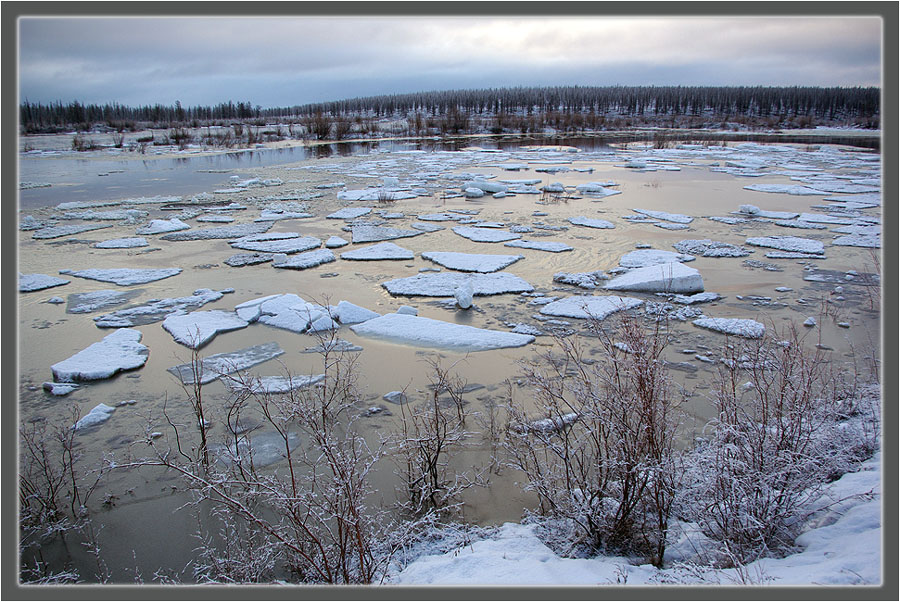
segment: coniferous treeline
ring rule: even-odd
[[[320,114],[335,116],[404,117],[420,114],[433,117],[462,113],[468,115],[545,115],[553,113],[575,114],[579,113],[603,116],[654,118],[683,116],[719,119],[738,118],[783,119],[802,117],[828,122],[853,120],[877,128],[880,111],[880,89],[876,87],[762,87],[634,86],[559,86],[435,91],[373,96],[285,107],[262,108],[249,102],[226,102],[211,106],[183,107],[179,101],[170,106],[159,104],[131,107],[109,102],[104,105],[58,102],[46,104],[25,101],[20,106],[21,125],[25,133],[59,130],[65,128],[87,128],[100,123],[119,129],[132,129],[137,124],[151,124],[163,127],[254,120],[301,119]]]

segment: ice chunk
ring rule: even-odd
[[[452,228],[453,232],[463,237],[476,242],[503,242],[522,238],[520,234],[513,233],[490,228],[485,228],[466,226],[457,226]]]
[[[136,369],[144,365],[149,357],[149,349],[140,343],[142,335],[139,331],[131,329],[119,329],[74,355],[51,366],[55,382],[80,382],[110,378],[120,371]]]
[[[111,239],[93,244],[93,248],[109,249],[132,248],[136,248],[149,246],[149,244],[145,238],[139,237],[132,237],[128,238]]]
[[[669,213],[667,212],[642,209],[631,209],[636,213],[648,216],[652,218],[680,224],[688,224],[692,222],[694,218],[686,215]]]
[[[342,300],[337,305],[335,313],[335,318],[342,324],[357,324],[377,317],[381,314],[356,305],[347,301]]]
[[[568,220],[571,224],[582,226],[599,229],[611,229],[616,227],[613,223],[606,220],[588,218],[583,216],[568,218]]]
[[[51,239],[91,231],[112,227],[111,225],[88,224],[78,225],[71,225],[65,225],[49,226],[34,231],[32,235],[32,239]]]
[[[147,235],[162,234],[191,229],[191,226],[176,217],[167,220],[163,219],[156,219],[152,220],[147,224],[136,229],[136,234]]]
[[[225,332],[240,329],[248,326],[249,322],[242,319],[235,313],[217,310],[192,312],[180,315],[170,315],[162,322],[162,327],[171,334],[177,342],[194,349],[202,347],[215,337],[220,332]]]
[[[113,290],[103,290],[84,293],[69,294],[66,312],[71,314],[90,313],[98,311],[124,303],[142,293],[142,289],[121,291]]]
[[[685,305],[692,305],[698,303],[703,303],[715,301],[721,299],[721,297],[718,293],[710,292],[705,292],[703,293],[698,293],[688,296],[677,294],[672,299],[673,302]]]
[[[410,260],[414,258],[414,253],[391,242],[383,242],[341,253],[341,259],[348,260]]]
[[[73,383],[66,383],[44,382],[42,386],[47,391],[56,396],[64,396],[80,388],[80,385]]]
[[[608,280],[609,276],[602,271],[593,271],[595,272],[574,273],[558,272],[553,275],[553,281],[565,284],[568,284],[591,290],[598,288],[601,281]]]
[[[516,248],[523,248],[543,251],[556,253],[568,251],[572,251],[573,247],[562,242],[548,241],[538,241],[516,240],[504,244],[504,246]]]
[[[392,313],[349,327],[358,335],[382,339],[404,344],[434,348],[461,351],[479,351],[503,348],[524,346],[534,341],[534,336],[484,329],[421,317],[396,313]]]
[[[744,189],[755,191],[770,193],[775,193],[797,195],[827,195],[826,191],[820,190],[806,186],[796,185],[762,184],[745,185]]]
[[[288,255],[282,254],[277,254],[273,256],[272,266],[276,268],[295,269],[301,270],[310,268],[337,260],[331,250],[327,249],[318,249],[289,257]]]
[[[619,265],[625,268],[632,269],[667,263],[693,261],[695,256],[682,253],[675,253],[670,251],[650,249],[640,249],[624,254],[619,261]]]
[[[231,256],[224,260],[224,263],[232,267],[241,267],[249,265],[255,265],[272,261],[274,257],[274,253],[240,253]]]
[[[338,236],[330,236],[325,242],[325,247],[329,249],[340,248],[346,246],[351,243],[346,240]]]
[[[328,219],[334,219],[351,220],[368,214],[372,211],[372,207],[348,207],[337,211],[325,217]]]
[[[672,245],[679,252],[693,255],[697,255],[705,257],[743,257],[749,255],[750,251],[742,247],[728,243],[710,240],[711,239],[686,239]]]
[[[173,241],[186,241],[239,238],[253,234],[259,234],[268,231],[272,226],[272,222],[262,222],[207,228],[203,229],[179,232],[174,232],[161,237],[162,240]]]
[[[508,188],[507,186],[501,183],[495,183],[482,180],[465,181],[461,187],[464,190],[470,188],[475,188],[482,191],[482,195],[485,193],[490,193],[507,192]]]
[[[748,319],[714,318],[700,318],[693,321],[693,324],[699,327],[731,335],[739,336],[747,338],[762,338],[765,333],[765,328],[763,324],[754,320]]]
[[[336,197],[340,200],[373,202],[371,201],[393,201],[411,199],[416,198],[416,195],[410,192],[387,188],[369,188],[360,190],[349,190],[338,192]]]
[[[582,295],[568,297],[554,301],[545,305],[540,309],[540,313],[545,315],[578,318],[591,318],[602,320],[613,313],[630,309],[640,306],[644,301],[634,298],[611,295],[599,296]]]
[[[258,252],[291,254],[319,248],[323,244],[321,240],[315,237],[308,236],[306,237],[290,238],[279,240],[245,242],[247,241],[235,241],[230,243],[232,247],[240,249]]]
[[[301,375],[254,377],[247,379],[237,377],[223,376],[222,381],[230,390],[248,392],[254,394],[276,394],[287,393],[291,391],[306,388],[325,379],[325,374],[317,375]]]
[[[468,309],[472,306],[474,290],[471,280],[466,280],[453,292],[458,306],[462,309]]]
[[[114,268],[110,269],[89,269],[77,271],[69,270],[60,270],[59,273],[75,276],[81,278],[113,283],[122,286],[128,286],[136,284],[143,284],[175,276],[182,272],[181,268],[140,269],[136,268]]]
[[[352,243],[358,243],[377,242],[415,236],[423,234],[421,230],[411,230],[380,226],[360,225],[351,227],[352,239]]]
[[[143,305],[123,309],[93,318],[98,328],[116,328],[149,324],[163,319],[170,314],[196,308],[213,301],[219,300],[228,289],[219,292],[209,289],[198,289],[190,296],[152,300]]]
[[[101,403],[96,406],[87,414],[76,422],[72,429],[77,430],[99,425],[107,421],[115,410],[115,408]]]
[[[282,355],[284,352],[275,341],[242,349],[236,351],[218,354],[202,358],[198,372],[201,383],[207,383],[228,374],[243,370]],[[195,374],[191,364],[182,364],[168,369],[168,371],[180,379],[183,384],[190,385],[195,383]]]
[[[838,246],[850,246],[866,248],[881,248],[881,235],[852,234],[836,237],[831,244]]]
[[[745,242],[750,245],[777,249],[782,251],[795,252],[814,254],[824,254],[824,246],[822,242],[815,240],[790,236],[768,236],[764,237],[755,237],[747,238]]]
[[[481,296],[520,292],[529,292],[534,290],[533,286],[521,278],[510,273],[500,272],[486,274],[476,273],[470,274],[444,272],[440,273],[425,273],[410,277],[392,280],[382,283],[383,287],[393,295],[412,296],[453,297],[457,288],[468,280],[472,283],[474,295]]]
[[[424,252],[420,255],[425,259],[432,261],[437,264],[457,271],[487,273],[499,271],[524,257],[520,255],[473,254],[456,252]]]
[[[71,283],[68,280],[54,276],[42,274],[20,274],[18,287],[20,292],[30,292],[42,290]]]
[[[697,270],[677,262],[673,262],[637,268],[615,278],[606,284],[604,288],[611,290],[646,292],[696,293],[704,290],[702,278]]]

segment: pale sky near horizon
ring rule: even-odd
[[[881,19],[877,17],[593,17],[288,17],[21,18],[19,22],[19,95],[21,100],[125,104],[208,105],[231,100],[272,107],[374,95],[450,89],[556,85],[881,86]]]

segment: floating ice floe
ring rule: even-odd
[[[225,375],[240,371],[282,355],[284,352],[275,341],[242,349],[236,351],[217,354],[202,358],[200,367],[198,371],[200,377],[199,381],[203,384],[208,383]],[[183,384],[188,385],[196,384],[193,364],[187,363],[166,369],[180,379]]]
[[[598,288],[601,282],[609,279],[609,276],[602,271],[598,271],[579,273],[574,273],[558,272],[553,275],[553,281],[559,283],[573,285],[585,289],[592,290]]]
[[[672,262],[634,269],[611,280],[603,287],[608,290],[643,292],[666,292],[686,294],[700,292],[704,290],[703,280],[699,272],[695,269],[678,262]]]
[[[561,242],[549,241],[539,241],[516,240],[505,243],[504,246],[516,248],[521,248],[537,250],[556,253],[568,251],[572,251],[574,249],[569,245]]]
[[[773,211],[763,210],[754,205],[744,204],[745,205],[740,205],[738,214],[745,215],[749,217],[770,219],[787,220],[798,218],[800,214],[795,212]]]
[[[137,284],[143,284],[175,276],[182,272],[182,268],[161,268],[153,269],[121,268],[99,269],[74,270],[59,270],[60,273],[81,278],[113,283],[123,287]]]
[[[841,225],[851,225],[857,223],[855,219],[849,219],[845,217],[816,213],[803,212],[799,215],[798,220],[810,223]]]
[[[132,237],[128,238],[124,238],[112,239],[96,243],[92,245],[94,248],[109,249],[136,248],[149,246],[149,244],[145,238],[139,237]]]
[[[254,265],[271,261],[275,258],[273,253],[258,253],[242,253],[233,255],[224,260],[224,263],[232,267],[241,267],[249,265]]]
[[[696,326],[722,333],[747,338],[762,338],[765,333],[765,327],[762,323],[749,319],[711,318],[698,318],[692,322]]]
[[[265,209],[259,214],[261,215],[254,220],[256,222],[270,222],[294,219],[307,219],[315,217],[315,215],[304,211],[305,212],[279,210]]]
[[[631,269],[638,268],[667,263],[678,262],[688,262],[696,259],[693,255],[662,250],[650,249],[641,249],[629,252],[619,258],[619,265],[624,268]]]
[[[416,316],[395,313],[386,315],[349,327],[358,335],[376,338],[409,345],[469,352],[524,346],[534,341],[534,336],[478,328]]]
[[[776,220],[774,224],[781,227],[795,228],[798,229],[820,230],[828,228],[824,224],[812,223],[800,220]]]
[[[111,225],[95,224],[90,224],[76,225],[59,225],[42,228],[34,231],[32,235],[32,239],[50,239],[102,229],[113,227]]]
[[[262,222],[207,228],[196,230],[169,233],[162,236],[161,239],[169,241],[187,241],[221,239],[232,239],[267,232],[272,226],[272,222]]]
[[[80,430],[91,427],[96,426],[105,422],[110,418],[115,409],[102,403],[101,403],[96,406],[87,414],[76,422],[73,426],[74,431]]]
[[[457,226],[452,228],[452,231],[461,236],[475,242],[479,242],[492,243],[509,241],[522,238],[520,234],[503,231],[491,228],[464,226]]]
[[[750,185],[744,186],[745,189],[759,192],[774,193],[809,196],[807,195],[825,195],[829,192],[805,186],[797,185],[761,184]]]
[[[706,218],[712,221],[714,221],[731,225],[735,225],[745,223],[749,220],[741,218],[722,216],[711,216]]]
[[[358,352],[363,350],[363,348],[346,340],[337,338],[331,338],[317,345],[303,349],[300,353],[315,353],[319,354],[337,352],[337,353],[352,352]]]
[[[258,252],[291,254],[316,249],[321,246],[322,242],[318,237],[306,236],[305,237],[287,238],[279,240],[257,241],[234,241],[230,243],[232,247],[240,249]]]
[[[254,377],[246,378],[223,376],[222,381],[229,389],[254,394],[280,394],[305,388],[325,380],[325,373],[316,375],[301,375]]]
[[[359,225],[351,227],[352,243],[359,243],[378,242],[416,236],[423,234],[421,230],[411,230],[380,226]]]
[[[435,221],[439,222],[444,221],[460,221],[464,216],[457,214],[444,212],[442,213],[426,214],[418,215],[417,220],[428,222]]]
[[[474,293],[474,288],[470,278],[468,279],[461,284],[460,284],[454,292],[454,296],[458,307],[462,309],[468,309],[472,306]]]
[[[368,214],[372,211],[372,207],[350,207],[341,209],[326,216],[326,219],[331,219],[352,220]]]
[[[101,211],[96,211],[90,210],[74,212],[66,212],[62,214],[61,219],[79,219],[91,221],[114,221],[127,220],[132,222],[136,222],[149,215],[148,211],[144,211],[133,209],[121,209],[123,210]]]
[[[42,386],[44,390],[55,396],[65,396],[82,387],[80,385],[73,383],[44,382]]]
[[[838,246],[850,246],[866,248],[881,248],[881,235],[850,234],[848,235],[836,237],[832,242],[833,245]]]
[[[694,218],[686,215],[669,213],[667,212],[642,209],[631,209],[636,213],[656,219],[679,224],[688,224],[692,222]]]
[[[685,305],[691,305],[699,303],[705,303],[715,301],[722,298],[718,293],[712,292],[704,292],[702,293],[698,293],[688,296],[679,294],[675,295],[670,299],[674,302]]]
[[[606,197],[621,194],[621,191],[607,188],[607,186],[616,185],[612,182],[588,182],[590,183],[580,184],[575,187],[580,193],[587,194],[593,197]]]
[[[571,223],[575,225],[599,229],[610,229],[615,228],[615,224],[606,220],[598,219],[593,219],[582,216],[577,216],[566,219]]]
[[[233,312],[218,310],[210,311],[201,311],[178,315],[170,315],[162,322],[162,327],[173,336],[176,342],[196,350],[205,345],[219,333],[235,330],[247,327],[249,323],[239,317]]]
[[[21,274],[20,272],[19,277],[18,288],[19,292],[33,292],[67,284],[71,281],[54,276],[42,274]]]
[[[334,314],[336,319],[342,324],[355,324],[379,317],[378,313],[356,305],[348,301],[342,300],[337,304]]]
[[[686,239],[672,245],[679,252],[697,256],[718,258],[727,257],[742,257],[750,255],[750,251],[742,247],[728,243],[716,241],[709,239]]]
[[[442,226],[439,226],[435,224],[431,223],[421,222],[416,221],[411,223],[410,227],[417,230],[428,233],[440,231],[446,229]]]
[[[414,258],[414,253],[391,242],[383,242],[341,253],[340,258],[346,260],[410,260]]]
[[[233,217],[225,215],[204,215],[197,218],[197,222],[222,223],[231,223],[235,220]]]
[[[364,201],[368,202],[377,201],[393,201],[417,198],[412,192],[388,188],[370,188],[360,190],[351,190],[341,191],[337,193],[337,199],[351,201]]]
[[[191,226],[176,217],[168,219],[156,219],[152,220],[147,224],[136,229],[136,234],[147,235],[151,235],[168,233],[186,230],[190,230]]]
[[[487,273],[499,271],[525,257],[521,255],[474,254],[455,252],[422,252],[421,257],[447,268],[464,272],[472,272]]]
[[[331,249],[317,249],[317,250],[300,253],[296,255],[278,254],[273,255],[272,266],[276,268],[304,270],[326,263],[337,261]]]
[[[634,298],[611,295],[599,296],[582,295],[563,298],[542,306],[539,312],[544,315],[585,319],[591,318],[599,320],[604,319],[613,313],[630,309],[640,306],[644,301]]]
[[[767,236],[765,237],[753,237],[747,238],[745,242],[749,245],[775,249],[790,252],[796,252],[821,255],[824,254],[824,244],[816,240],[790,236]]]
[[[199,307],[207,303],[220,299],[228,289],[219,292],[208,289],[197,289],[192,295],[183,297],[158,299],[152,300],[142,305],[123,309],[99,316],[94,318],[95,325],[99,328],[119,328],[149,324],[158,321],[175,312],[182,312]]]
[[[149,349],[140,343],[143,334],[136,330],[123,328],[115,331],[76,354],[51,366],[55,382],[82,382],[109,378],[121,371],[132,370],[145,365],[149,355]]]
[[[350,244],[348,241],[338,236],[330,236],[325,242],[325,247],[329,249],[341,248]]]
[[[882,231],[882,226],[879,224],[867,225],[853,224],[855,225],[842,226],[832,229],[831,232],[839,234],[868,235],[880,235]]]
[[[465,191],[469,188],[474,188],[482,191],[482,195],[485,193],[490,193],[507,192],[508,188],[507,186],[501,183],[488,182],[484,180],[471,180],[463,183],[460,188]]]
[[[467,274],[445,272],[420,274],[410,277],[392,280],[382,283],[383,287],[393,295],[410,296],[453,297],[457,289],[467,281],[471,281],[475,297],[508,293],[529,292],[534,290],[533,286],[521,278],[510,273],[500,272],[486,274],[478,273],[471,273]]]
[[[230,441],[227,445],[219,444],[209,444],[209,452],[215,458],[217,462],[224,465],[241,464],[245,466],[262,467],[269,466],[285,459],[287,451],[295,449],[300,442],[300,436],[294,432],[287,432],[287,442],[281,433],[272,431],[248,436],[242,434],[237,441]]]
[[[120,291],[114,290],[103,290],[84,293],[76,293],[68,296],[68,302],[66,312],[71,314],[90,313],[106,309],[113,306],[120,305],[137,296],[143,292],[141,289]]]

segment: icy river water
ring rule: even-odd
[[[318,154],[302,149],[149,161],[23,156],[21,180],[52,185],[21,192],[20,219],[38,224],[19,233],[19,273],[64,277],[66,285],[19,294],[19,422],[63,420],[74,406],[82,417],[100,402],[117,408],[103,425],[79,430],[76,439],[85,468],[107,455],[138,454],[148,432],[166,432],[163,407],[174,422],[190,423],[191,410],[180,382],[166,369],[190,360],[191,352],[157,322],[135,325],[150,353],[143,367],[87,383],[66,396],[51,395],[42,385],[53,380],[51,368],[114,331],[94,325],[98,316],[153,300],[188,296],[198,289],[234,290],[207,304],[186,311],[233,310],[240,304],[265,296],[290,293],[319,304],[346,301],[384,315],[412,305],[421,317],[507,333],[521,323],[544,333],[525,346],[487,351],[464,351],[371,338],[341,325],[336,336],[358,346],[358,377],[364,397],[360,410],[383,408],[359,422],[371,441],[396,429],[400,407],[382,398],[387,392],[405,390],[412,405],[429,398],[428,358],[436,358],[470,384],[469,408],[476,413],[504,400],[507,382],[520,376],[519,363],[553,347],[553,325],[592,344],[583,319],[540,314],[546,298],[609,294],[601,287],[589,289],[553,281],[556,273],[617,272],[623,255],[644,248],[673,252],[681,241],[714,240],[747,250],[737,257],[695,256],[683,264],[700,272],[703,290],[720,294],[720,300],[694,305],[653,306],[669,299],[650,292],[616,292],[644,301],[634,312],[645,317],[652,306],[669,314],[673,340],[665,354],[675,380],[691,393],[685,406],[684,441],[700,430],[712,414],[703,386],[716,368],[726,336],[693,324],[699,316],[756,320],[772,332],[794,323],[809,342],[828,350],[830,361],[860,368],[880,347],[880,308],[872,274],[877,272],[881,164],[877,152],[844,146],[731,143],[722,146],[682,145],[666,148],[629,144],[580,149],[552,147],[440,150],[377,146]],[[147,470],[109,475],[99,486],[112,502],[96,509],[103,551],[114,581],[131,582],[136,566],[147,576],[160,567],[179,572],[192,560],[196,523],[177,478]],[[233,238],[179,241],[137,232],[151,220],[178,217],[193,230],[243,224],[271,223],[268,233],[298,233],[302,237],[354,239],[351,226],[362,222],[407,230],[423,222],[443,229],[390,241],[411,252],[412,259],[350,261],[339,254],[370,246],[359,241],[333,250],[337,260],[304,270],[274,268],[271,261],[234,268],[224,260],[244,251],[228,244]],[[421,256],[434,251],[523,256],[503,270],[526,281],[534,290],[476,297],[470,310],[457,307],[452,297],[394,296],[381,284],[392,279],[455,272]],[[319,343],[316,337],[254,322],[244,329],[220,333],[200,350],[204,357],[273,342],[285,353],[252,368],[255,375],[318,374],[322,358],[302,351]],[[468,498],[467,519],[483,525],[518,520],[533,502],[507,470]],[[176,276],[124,287],[59,272],[114,268],[182,268]],[[487,231],[518,235],[521,240],[564,243],[572,249],[556,252],[469,240],[452,228],[480,225]],[[822,253],[790,258],[766,257],[777,249],[750,244],[748,240],[790,236],[822,244]],[[121,305],[73,314],[74,295],[109,290],[134,292]],[[223,437],[222,418],[215,415],[228,391],[218,379],[203,391],[212,406],[210,437]],[[461,188],[466,181],[502,183],[516,194],[466,199]],[[486,461],[490,446],[476,434],[468,452],[457,460],[463,467]],[[71,554],[73,565],[91,575],[91,558],[56,546],[46,554],[60,563]],[[111,226],[47,239],[38,235],[54,224]],[[375,474],[376,487],[389,502],[396,483],[390,465]],[[108,249],[93,246],[100,241],[143,236],[147,247]],[[356,221],[326,218],[341,208],[372,208]],[[580,218],[609,221],[614,227],[601,229],[572,223]],[[854,227],[867,234],[843,244]],[[534,191],[558,183],[565,193]],[[293,212],[309,216],[259,222]],[[355,191],[367,191],[369,200],[352,200]],[[128,218],[103,212],[137,210]],[[765,212],[789,212],[768,218]]]

